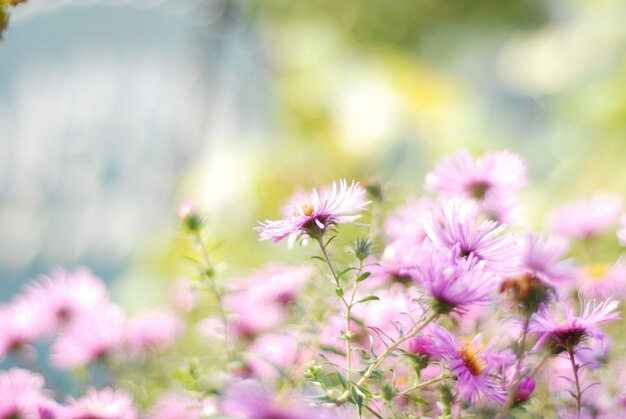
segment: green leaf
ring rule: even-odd
[[[368,278],[371,274],[371,272],[363,272],[363,273],[359,275],[356,279],[356,283],[361,282]]]
[[[336,288],[335,290],[336,294],[340,297],[343,297],[344,293],[343,289],[339,288]]]
[[[356,302],[356,304],[365,302],[370,301],[376,300],[380,300],[380,298],[376,296],[372,295],[367,297],[366,297]]]
[[[350,388],[350,397],[353,402],[357,405],[359,418],[363,417],[362,416],[362,410],[364,398],[359,392],[356,387],[357,386],[354,386]]]

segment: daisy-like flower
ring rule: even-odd
[[[618,239],[621,245],[626,247],[626,215],[621,216],[620,224],[621,226],[619,231],[617,233]]]
[[[529,326],[529,331],[539,334],[540,336],[535,346],[536,348],[546,344],[553,353],[557,354],[565,351],[574,352],[581,343],[588,337],[603,338],[604,334],[598,326],[607,322],[620,319],[620,314],[616,310],[618,306],[618,302],[609,298],[598,304],[594,301],[581,302],[581,313],[577,316],[571,307],[565,307],[565,314],[561,316],[548,309],[547,305],[542,305],[532,317]]]
[[[441,357],[446,360],[451,373],[457,380],[455,386],[460,395],[472,403],[482,401],[491,400],[501,403],[505,402],[505,393],[501,386],[494,379],[491,374],[496,366],[490,355],[481,349],[482,334],[477,335],[469,342],[461,342],[447,330],[441,327],[433,327],[430,332]]]
[[[319,192],[314,188],[309,196],[301,200],[294,206],[292,215],[281,220],[273,221],[266,221],[255,229],[260,232],[260,240],[270,240],[277,243],[288,237],[291,246],[299,236],[316,238],[321,238],[328,228],[337,224],[351,222],[361,217],[358,213],[364,209],[369,202],[365,200],[366,190],[355,181],[349,186],[344,178],[338,185],[335,181],[331,188],[324,189]]]
[[[118,307],[112,304],[95,307],[91,312],[86,312],[69,327],[51,347],[51,364],[58,368],[72,368],[85,365],[97,359],[107,355],[112,351],[120,347],[123,342],[124,324],[125,317],[123,311]]]
[[[626,260],[620,257],[613,265],[603,264],[596,264],[586,267],[580,269],[578,275],[579,284],[581,293],[586,297],[603,299],[611,297],[622,299],[626,298]]]
[[[426,177],[426,189],[443,194],[462,196],[467,198],[482,199],[493,192],[515,190],[525,185],[526,179],[526,167],[522,159],[517,155],[506,150],[500,151],[488,151],[480,158],[476,159],[466,150],[461,150],[455,154],[444,157]]]
[[[198,401],[197,397],[187,394],[170,392],[160,396],[156,404],[150,411],[146,418],[153,419],[194,419],[202,417],[202,404]]]
[[[575,272],[570,260],[562,260],[568,250],[569,246],[567,241],[559,237],[551,236],[546,238],[542,238],[534,234],[530,234],[525,237],[523,244],[521,267],[522,271],[531,275],[547,285],[554,287],[558,285],[573,279],[575,276]]]
[[[123,390],[115,390],[109,387],[99,390],[92,388],[88,389],[86,395],[77,400],[70,397],[68,405],[69,415],[72,419],[136,419],[138,415],[137,411],[133,405],[133,398],[129,393]]]
[[[412,272],[414,280],[432,297],[431,307],[440,314],[446,314],[453,311],[464,312],[470,305],[489,301],[499,285],[498,277],[485,268],[485,261],[479,261],[472,253],[466,258],[458,258],[458,250],[448,250],[444,248],[431,247],[424,250],[423,254],[416,267]]]
[[[405,205],[395,210],[393,214],[389,217],[385,223],[384,230],[387,242],[393,242],[399,240],[406,242],[411,242],[417,244],[421,244],[426,236],[423,225],[424,214],[432,208],[433,202],[429,199],[423,198],[418,200],[414,199],[409,200]]]
[[[597,193],[590,198],[570,203],[554,210],[549,217],[549,221],[553,231],[564,236],[576,238],[585,239],[592,237],[609,229],[616,224],[622,212],[623,206],[623,201],[619,195],[608,193]]]
[[[129,321],[124,333],[124,340],[132,356],[137,356],[149,354],[150,352],[159,350],[171,345],[179,338],[183,331],[183,325],[180,319],[175,314],[165,310],[155,310],[144,314],[135,319]]]
[[[37,281],[26,285],[25,294],[28,299],[40,306],[42,315],[51,318],[54,323],[53,328],[57,325],[71,322],[84,312],[109,300],[106,286],[102,280],[96,276],[87,268],[82,267],[70,272],[58,268],[49,276],[40,276]]]
[[[44,389],[44,379],[40,374],[34,373],[28,370],[17,368],[13,368],[7,371],[0,371],[0,418],[39,418],[39,410],[50,407],[52,409],[55,404],[49,397]]]
[[[50,322],[41,313],[41,306],[25,298],[19,298],[9,304],[0,306],[0,360],[12,351],[20,351],[24,355],[28,355],[32,348],[29,344],[47,334]]]
[[[304,361],[305,351],[299,343],[298,337],[292,334],[276,334],[265,334],[258,337],[252,345],[248,348],[248,352],[245,356],[248,366],[256,377],[265,381],[271,381],[279,377],[282,371],[287,371],[295,366],[299,365]]]
[[[459,256],[464,257],[473,256],[476,261],[485,261],[485,269],[501,276],[507,276],[514,275],[518,270],[520,255],[520,249],[516,239],[516,235],[512,233],[502,234],[504,227],[495,221],[487,220],[478,225],[477,220],[476,206],[469,201],[457,200],[451,200],[444,202],[440,202],[425,218],[424,226],[427,236],[436,246],[459,250]]]

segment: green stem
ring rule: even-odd
[[[400,396],[408,394],[411,392],[424,387],[431,385],[449,378],[449,375],[445,374],[440,375],[442,376],[420,383],[416,384],[409,388],[398,393],[398,396]]]
[[[496,417],[496,419],[502,418],[506,412],[512,408],[515,403],[516,396],[520,381],[521,367],[523,362],[530,320],[530,315],[526,315],[522,331],[519,345],[517,349],[516,358],[516,364],[513,377],[512,378],[511,385],[506,402],[499,414]]]

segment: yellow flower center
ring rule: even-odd
[[[608,272],[608,265],[604,264],[594,264],[586,268],[586,276],[590,279],[597,281],[603,280]]]
[[[471,344],[463,344],[459,350],[459,354],[466,367],[470,372],[474,376],[480,375],[485,369],[487,365],[485,361],[478,356],[475,346]]]
[[[313,215],[314,211],[314,209],[313,204],[309,201],[308,201],[294,208],[293,215],[296,216],[300,215],[300,213],[304,214],[305,216],[309,216]]]

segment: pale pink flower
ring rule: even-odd
[[[577,275],[579,283],[580,290],[585,297],[603,299],[611,297],[622,299],[626,298],[626,260],[620,257],[613,265],[601,264],[596,264],[586,267],[580,268]]]
[[[17,368],[13,368],[7,371],[0,371],[0,418],[39,418],[39,410],[45,408],[56,409],[56,405],[44,389],[44,379],[40,374],[34,373],[28,370]]]
[[[179,218],[182,220],[196,213],[196,208],[194,202],[190,200],[185,200],[187,201],[184,201],[178,206],[176,211]]]
[[[533,234],[528,234],[524,239],[521,266],[523,272],[531,275],[546,284],[553,287],[574,279],[576,274],[571,260],[563,260],[563,259],[569,248],[568,242],[560,237],[552,236],[546,238],[542,238]]]
[[[41,275],[36,282],[32,282],[25,287],[25,293],[28,299],[40,306],[42,315],[54,321],[53,328],[58,324],[71,322],[85,311],[108,301],[108,295],[106,286],[103,281],[92,273],[88,268],[81,267],[71,271],[66,271],[60,268],[56,269],[50,276]]]
[[[271,381],[280,377],[282,373],[288,373],[290,369],[295,368],[303,362],[306,350],[300,344],[298,337],[292,334],[282,333],[265,334],[258,337],[253,344],[248,347],[245,357],[247,365],[255,376],[262,381]]]
[[[194,285],[191,281],[184,279],[179,279],[173,284],[171,292],[171,302],[177,309],[188,312],[194,309],[198,302],[198,293]]]
[[[426,215],[424,225],[427,235],[434,245],[456,251],[460,257],[468,257],[472,254],[475,261],[484,261],[485,269],[501,276],[508,276],[517,273],[520,259],[520,248],[515,234],[511,233],[502,234],[505,228],[495,221],[489,220],[478,224],[476,206],[469,201],[455,200],[440,202],[431,212]]]
[[[172,392],[168,392],[160,396],[157,402],[147,415],[147,418],[152,419],[197,419],[202,417],[202,405],[197,398],[189,394]]]
[[[290,246],[299,236],[319,238],[331,227],[335,225],[354,221],[360,217],[358,213],[364,209],[369,202],[365,200],[366,191],[355,181],[349,187],[346,180],[339,180],[339,187],[335,181],[331,188],[322,189],[320,193],[314,188],[308,197],[294,206],[292,215],[277,221],[266,221],[256,228],[260,233],[260,240],[271,240],[276,244],[289,236]]]
[[[405,205],[398,208],[389,217],[385,223],[384,228],[385,235],[388,242],[393,242],[401,239],[405,242],[411,242],[417,244],[421,244],[426,236],[423,224],[425,214],[432,209],[434,204],[429,198],[422,198],[420,199],[409,199]]]
[[[623,201],[619,195],[608,193],[597,193],[590,198],[578,201],[567,204],[553,211],[549,218],[550,224],[553,230],[559,234],[569,237],[584,239],[594,236],[607,230],[614,226],[617,222],[623,209]]]
[[[367,285],[378,285],[394,281],[401,282],[407,282],[411,280],[411,272],[416,266],[418,258],[423,250],[421,246],[411,241],[407,242],[407,240],[400,238],[385,247],[385,249],[378,263],[369,263],[365,270],[372,274],[367,281]]]
[[[626,247],[626,214],[621,217],[620,223],[621,227],[617,234],[618,238],[619,241],[621,245]]]
[[[42,307],[34,302],[24,298],[19,298],[9,304],[0,306],[0,359],[4,358],[7,354],[14,350],[25,350],[24,355],[32,351],[29,345],[34,341],[47,335],[49,331],[50,323],[41,313]]]
[[[99,358],[109,355],[114,351],[119,348],[123,341],[124,325],[124,313],[120,308],[112,304],[96,307],[91,311],[85,313],[67,328],[51,348],[51,364],[58,368],[72,368],[85,365]]]
[[[166,310],[154,310],[129,321],[125,328],[124,335],[124,340],[128,348],[131,355],[135,357],[163,349],[173,344],[181,335],[183,331],[183,323],[176,314]]]
[[[86,395],[77,400],[70,397],[68,405],[69,413],[69,417],[73,419],[134,419],[138,418],[138,414],[133,404],[133,398],[129,393],[123,390],[115,390],[109,387],[98,390],[92,387],[88,389]]]

